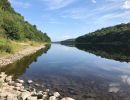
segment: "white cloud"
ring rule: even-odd
[[[74,8],[65,10],[64,12],[63,10],[61,17],[66,18],[76,19],[79,20],[80,19],[81,20],[92,18],[90,19],[94,18],[95,20],[95,17],[100,16],[100,17],[104,15],[108,14],[112,11],[117,10],[119,10],[121,6],[121,2],[118,3],[116,2],[112,3],[109,3],[105,5],[103,5],[95,9],[92,9],[90,10],[85,7]]]
[[[125,2],[121,0],[118,1],[114,0],[108,0],[106,1],[110,1],[106,3],[108,4],[102,5],[101,6],[96,8],[97,9],[92,9],[90,10],[84,7],[78,8],[69,9],[65,11],[63,11],[61,17],[64,18],[69,18],[79,20],[85,20],[90,19],[96,23],[99,22],[97,23],[101,22],[110,21],[113,19],[124,19],[124,21],[129,20],[130,20],[129,15],[130,17],[130,11],[128,10],[122,9],[122,4]]]
[[[126,9],[130,9],[130,0],[125,0],[123,4],[123,8]]]
[[[129,15],[130,17],[130,11],[124,11],[126,12],[121,13],[123,12],[119,13],[113,13],[107,14],[101,17],[98,21],[102,21],[100,20],[105,21],[113,19],[125,19],[123,20],[127,19],[125,20],[130,20]]]
[[[93,3],[97,3],[97,1],[96,0],[92,0]]]
[[[26,8],[28,8],[32,5],[30,3],[22,1],[16,0],[9,0],[12,5],[19,7]]]
[[[41,0],[44,1],[49,8],[50,10],[59,9],[67,6],[74,2],[76,0]]]
[[[86,14],[87,10],[86,8],[76,8],[72,9],[68,9],[62,12],[61,17],[64,18],[79,19],[77,20],[81,19],[85,19],[88,14],[87,13]]]

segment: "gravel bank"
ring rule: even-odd
[[[32,54],[43,48],[45,48],[45,46],[43,45],[41,46],[28,46],[21,50],[21,51],[11,54],[8,55],[3,57],[0,57],[0,67],[5,66],[14,62],[18,60],[19,60],[24,57]]]

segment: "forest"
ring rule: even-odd
[[[75,43],[80,44],[80,43],[83,44],[129,44],[130,42],[130,23],[126,23],[128,24],[121,24],[114,26],[109,27],[100,29],[94,32],[86,34],[77,38],[76,37]]]

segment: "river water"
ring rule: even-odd
[[[13,75],[15,79],[16,78],[24,79],[26,82],[29,78],[30,79],[44,87],[51,89],[51,90],[60,92],[63,96],[69,96],[74,98],[77,100],[130,100],[130,48],[127,46],[114,46],[106,45],[108,46],[102,45],[103,46],[81,45],[76,45],[76,47],[57,44],[53,44],[45,50],[40,50],[36,53],[20,60],[3,68],[1,68],[1,71],[3,71],[10,75]]]

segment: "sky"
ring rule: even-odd
[[[64,40],[70,38],[75,38],[82,35],[89,33],[101,28],[111,26],[122,23],[126,23],[130,22],[130,0],[9,0],[14,9],[18,12],[23,16],[24,16],[25,20],[29,21],[31,24],[35,24],[39,30],[45,32],[51,37],[52,41],[59,41]]]

